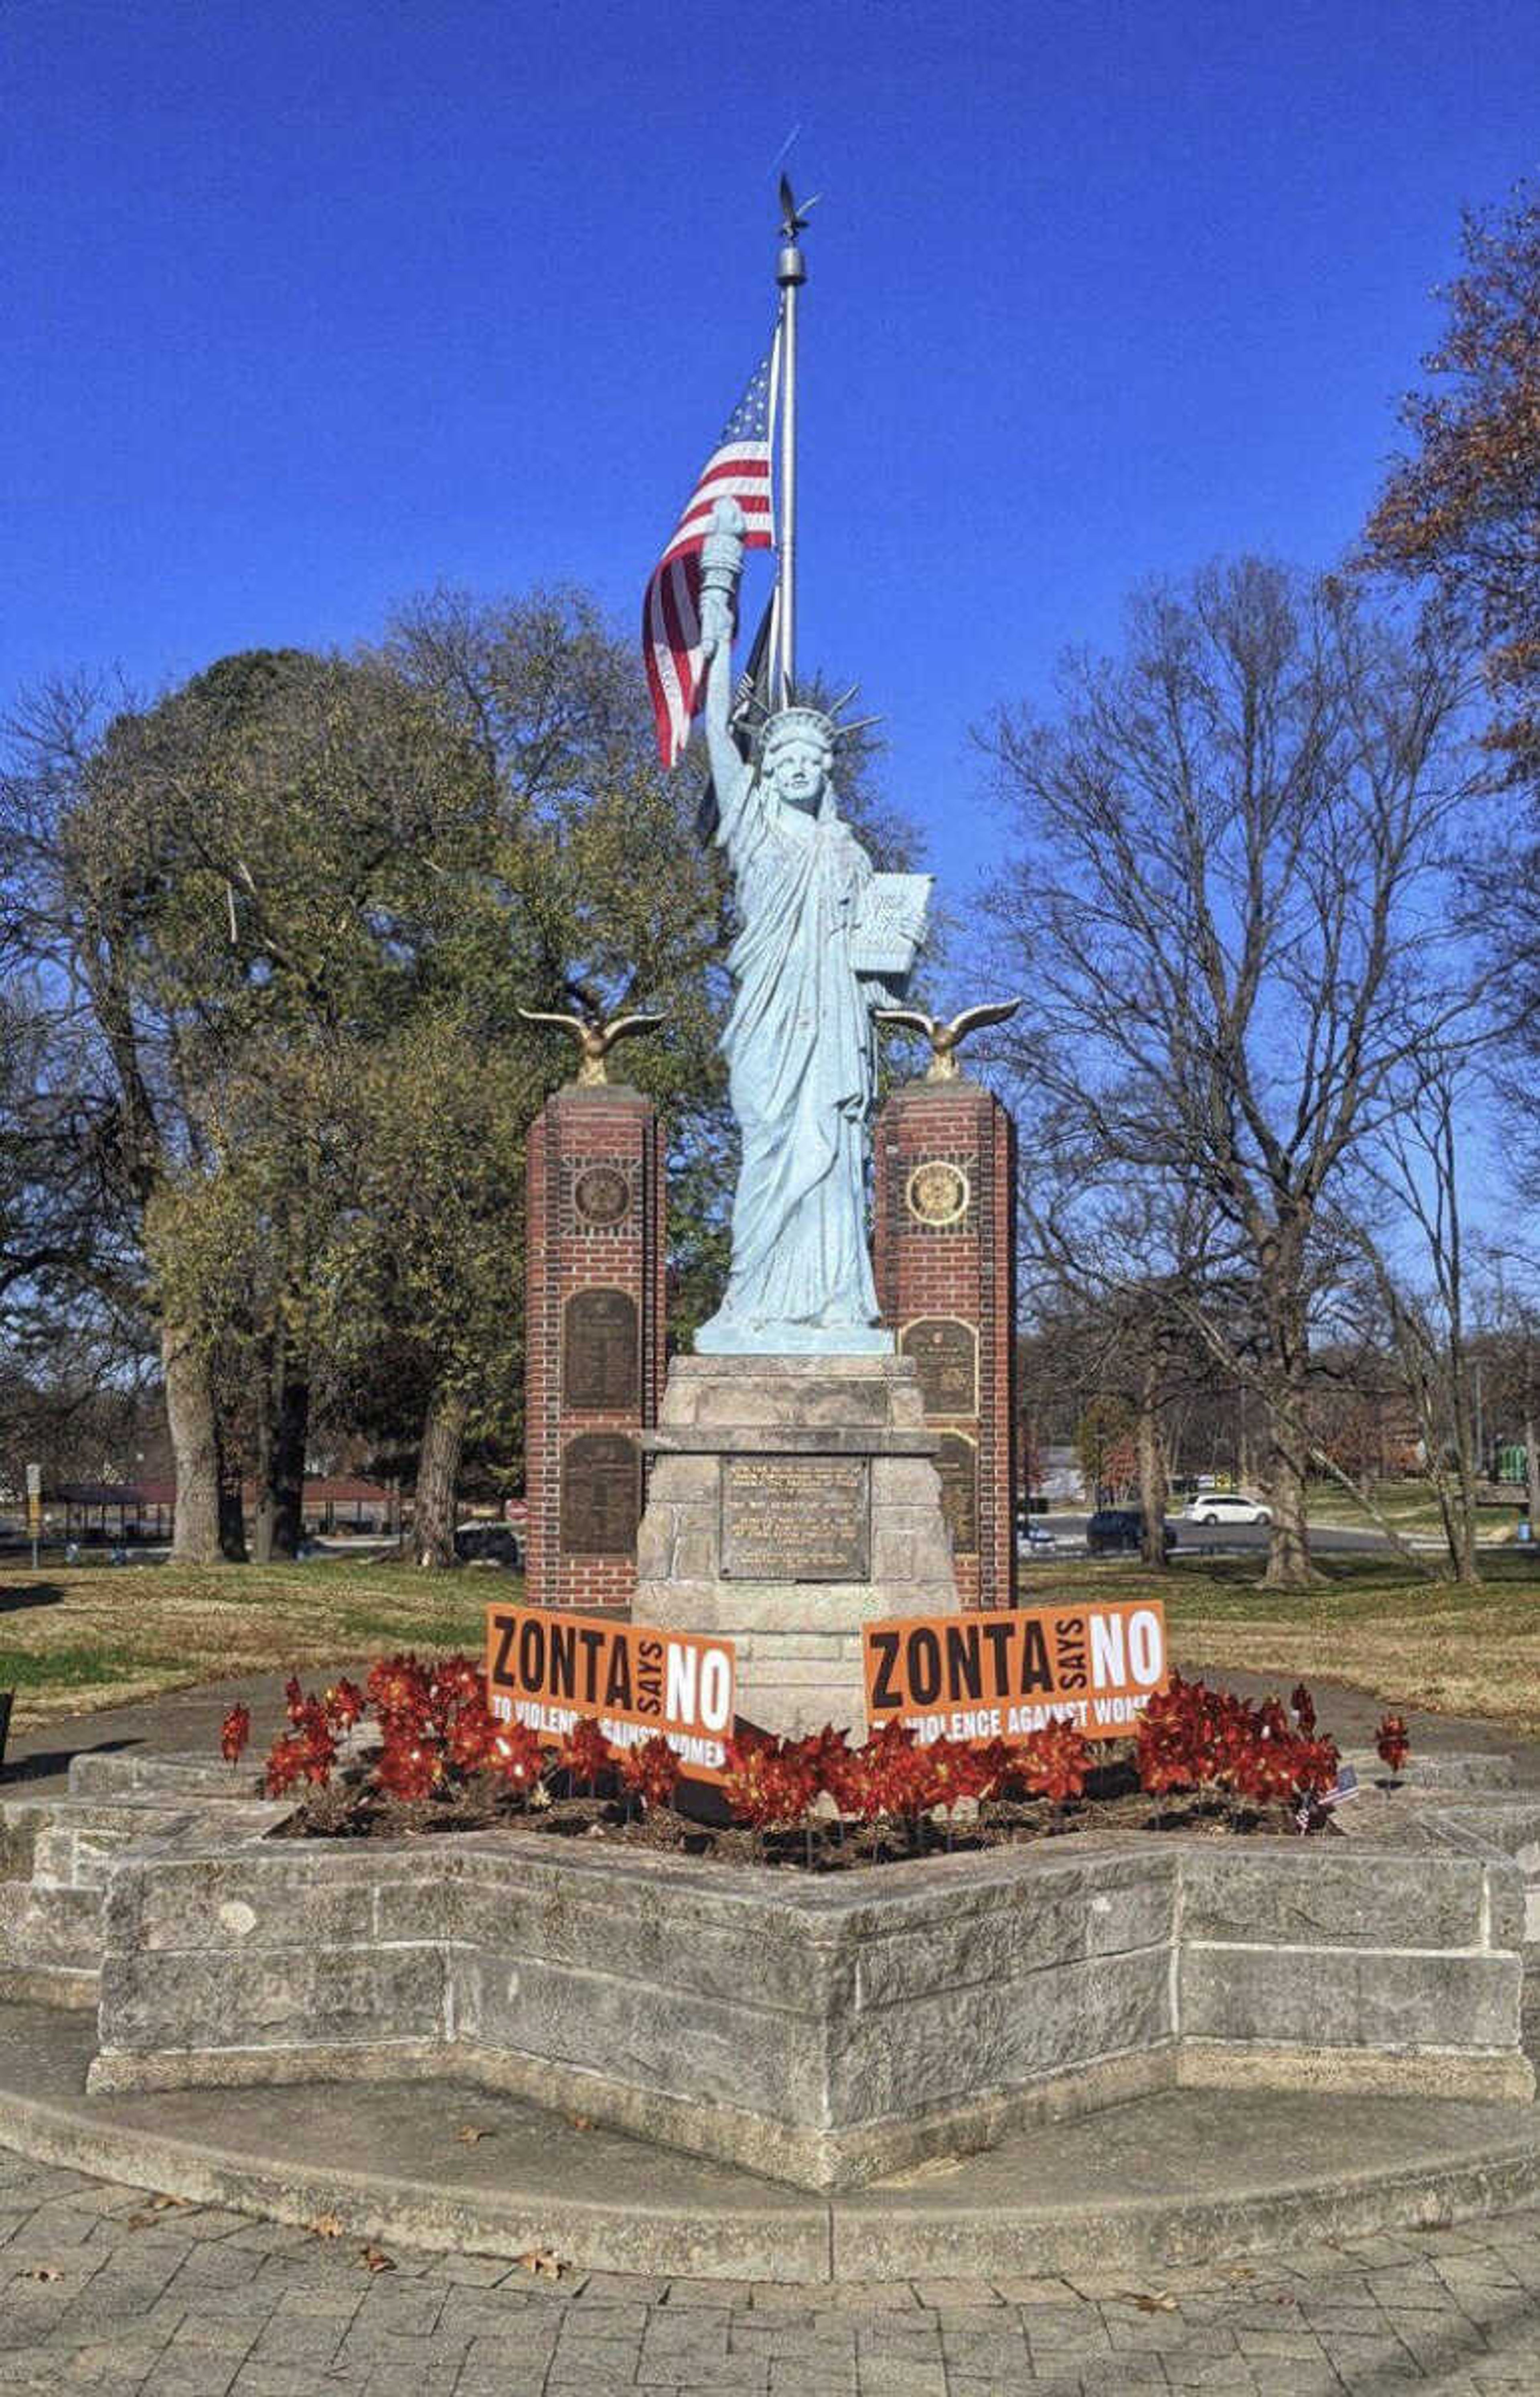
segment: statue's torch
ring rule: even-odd
[[[730,645],[734,628],[736,596],[743,561],[745,520],[742,507],[736,500],[728,496],[716,502],[702,550],[701,609],[703,649],[708,657],[715,654],[719,645]]]

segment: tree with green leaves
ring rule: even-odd
[[[178,1481],[177,1551],[191,1560],[239,1550],[237,1462],[228,1455],[216,1392],[220,1359],[289,1405],[288,1435],[278,1441],[296,1528],[305,1381],[294,1337],[315,1213],[328,1202],[326,1111],[304,1104],[353,1046],[369,1039],[408,994],[452,865],[474,839],[481,794],[473,756],[418,693],[375,664],[263,652],[224,661],[151,708],[121,708],[105,721],[85,691],[46,693],[15,725],[12,768],[0,789],[0,881],[10,903],[5,962],[37,978],[57,1040],[73,1042],[86,1065],[77,1145],[97,1158],[116,1246],[155,1315]],[[236,1259],[261,1262],[235,1292]]]
[[[708,1313],[718,1296],[730,1138],[716,1038],[726,997],[726,879],[697,833],[695,781],[658,770],[636,658],[580,594],[479,603],[442,593],[405,609],[379,648],[344,658],[262,651],[223,661],[153,705],[100,710],[87,693],[58,689],[20,715],[0,797],[0,891],[13,903],[0,944],[0,972],[42,991],[41,1054],[71,1057],[78,1102],[57,1157],[54,1189],[87,1158],[97,1159],[101,1203],[72,1238],[60,1289],[80,1291],[92,1252],[114,1258],[126,1292],[154,1321],[178,1474],[177,1550],[189,1558],[238,1550],[240,1473],[256,1479],[260,1549],[295,1541],[312,1398],[418,1467],[418,1555],[448,1562],[464,1442],[516,1455],[522,1336],[523,1144],[529,1123],[568,1060],[519,1009],[663,1009],[666,1026],[627,1061],[670,1122],[676,1321]],[[856,813],[881,811],[857,760]]]

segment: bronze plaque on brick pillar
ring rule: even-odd
[[[944,1432],[940,1435],[936,1465],[942,1486],[942,1509],[952,1535],[954,1553],[959,1556],[978,1554],[979,1543],[977,1476],[977,1453],[974,1441],[961,1433]]]
[[[628,1411],[637,1403],[640,1368],[637,1306],[624,1290],[600,1287],[582,1290],[567,1300],[563,1316],[563,1405],[574,1409]]]
[[[640,1508],[640,1453],[636,1443],[620,1433],[585,1433],[569,1440],[562,1452],[560,1487],[560,1546],[565,1554],[625,1555],[634,1547]]]
[[[723,1577],[781,1581],[864,1581],[868,1577],[870,1555],[870,1491],[868,1460],[858,1457],[755,1454],[724,1457],[721,1466],[720,1571]]]
[[[928,1417],[974,1416],[978,1410],[977,1333],[971,1325],[958,1318],[922,1318],[906,1324],[900,1334],[900,1350],[916,1363]]]

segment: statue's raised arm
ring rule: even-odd
[[[701,649],[707,666],[703,716],[713,783],[716,793],[720,839],[730,842],[748,773],[731,733],[730,719],[733,679],[731,651],[737,594],[744,550],[744,516],[738,501],[727,497],[715,503],[711,528],[702,547]]]

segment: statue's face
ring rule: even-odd
[[[779,738],[767,757],[765,772],[775,797],[803,812],[816,813],[827,782],[831,761],[826,744],[812,732],[796,731]]]

